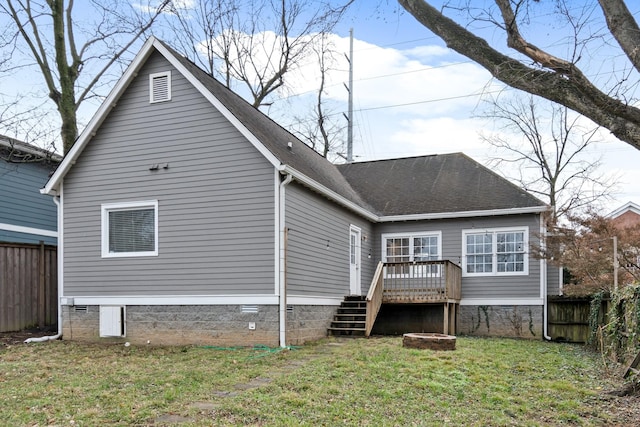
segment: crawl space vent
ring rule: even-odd
[[[258,306],[256,305],[242,305],[241,310],[242,313],[258,313]]]

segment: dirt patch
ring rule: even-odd
[[[640,396],[636,395],[619,397],[611,394],[612,393],[602,393],[604,394],[598,397],[599,402],[599,406],[603,412],[607,415],[609,419],[606,424],[608,426],[636,426],[640,424]]]
[[[22,331],[16,332],[4,332],[0,333],[0,348],[16,345],[23,344],[26,339],[52,335],[56,335],[56,332],[48,329],[40,330],[42,329],[33,329],[31,330]]]

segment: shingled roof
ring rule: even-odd
[[[338,166],[338,170],[345,176],[353,188],[361,194],[373,207],[378,215],[385,216],[427,214],[480,211],[540,207],[546,207],[545,203],[510,182],[462,153],[424,156],[346,164]]]
[[[394,216],[418,215],[427,216],[450,213],[459,216],[464,212],[478,216],[489,211],[509,213],[518,212],[539,212],[546,209],[546,205],[528,193],[461,153],[355,163],[335,166],[293,135],[182,55],[158,39],[151,38],[145,44],[123,76],[101,106],[44,189],[46,193],[55,194],[62,179],[89,141],[92,133],[102,122],[149,56],[156,51],[165,57],[213,103],[282,173],[293,175],[296,180],[353,211],[375,221]]]
[[[334,165],[291,133],[254,107],[241,97],[223,85],[192,62],[164,43],[160,42],[180,63],[222,103],[282,164],[287,165],[352,202],[368,210],[373,211],[371,207],[350,185]],[[291,150],[288,146],[288,142],[292,144]]]

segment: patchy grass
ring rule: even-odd
[[[603,376],[599,358],[577,346],[518,340],[458,338],[456,352],[403,349],[400,338],[381,338],[323,342],[290,351],[185,347],[166,348],[83,344],[59,342],[11,346],[0,350],[0,425],[138,425],[178,423],[184,425],[437,425],[445,423],[453,425],[603,425],[612,421],[605,407],[611,403],[599,397],[601,390],[614,387]]]

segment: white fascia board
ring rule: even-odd
[[[533,305],[544,305],[544,298],[493,298],[489,299],[481,298],[464,298],[460,300],[460,305],[471,306],[510,306]]]
[[[520,214],[541,213],[549,210],[549,206],[534,206],[530,207],[514,208],[506,209],[484,210],[453,212],[446,212],[423,214],[400,215],[384,216],[379,217],[380,222],[408,221],[421,220],[448,219],[490,216],[513,215]]]
[[[0,223],[0,230],[7,231],[22,233],[27,234],[38,235],[58,238],[58,233],[59,232],[45,229],[41,229],[30,227],[21,226],[17,225],[4,223]]]
[[[202,305],[278,305],[278,297],[274,295],[266,294],[264,295],[220,295],[216,296],[212,295],[206,296],[65,296],[66,300],[72,300],[74,305],[118,305],[141,306],[151,305],[155,306],[160,305],[174,306],[179,305],[191,305],[195,306]]]
[[[287,305],[299,305],[322,306],[339,306],[345,298],[343,297],[330,297],[308,296],[299,296],[291,295],[287,297]]]
[[[284,165],[278,169],[280,169],[282,173],[291,174],[296,180],[320,193],[326,197],[336,202],[346,208],[360,215],[373,222],[378,222],[380,217],[352,202],[330,189],[301,173],[288,165]]]
[[[198,91],[247,139],[274,167],[279,167],[281,164],[280,160],[275,156],[245,127],[243,123],[236,118],[227,108],[224,104],[217,99],[207,88],[184,67],[177,58],[175,58],[161,43],[157,42],[153,45]]]
[[[155,42],[155,37],[150,37],[145,43],[107,97],[102,103],[84,130],[80,135],[71,149],[64,157],[60,165],[41,191],[44,194],[56,195],[55,191],[63,178],[82,152],[88,142],[105,119],[110,111],[129,84],[136,76],[139,69],[150,54]]]

